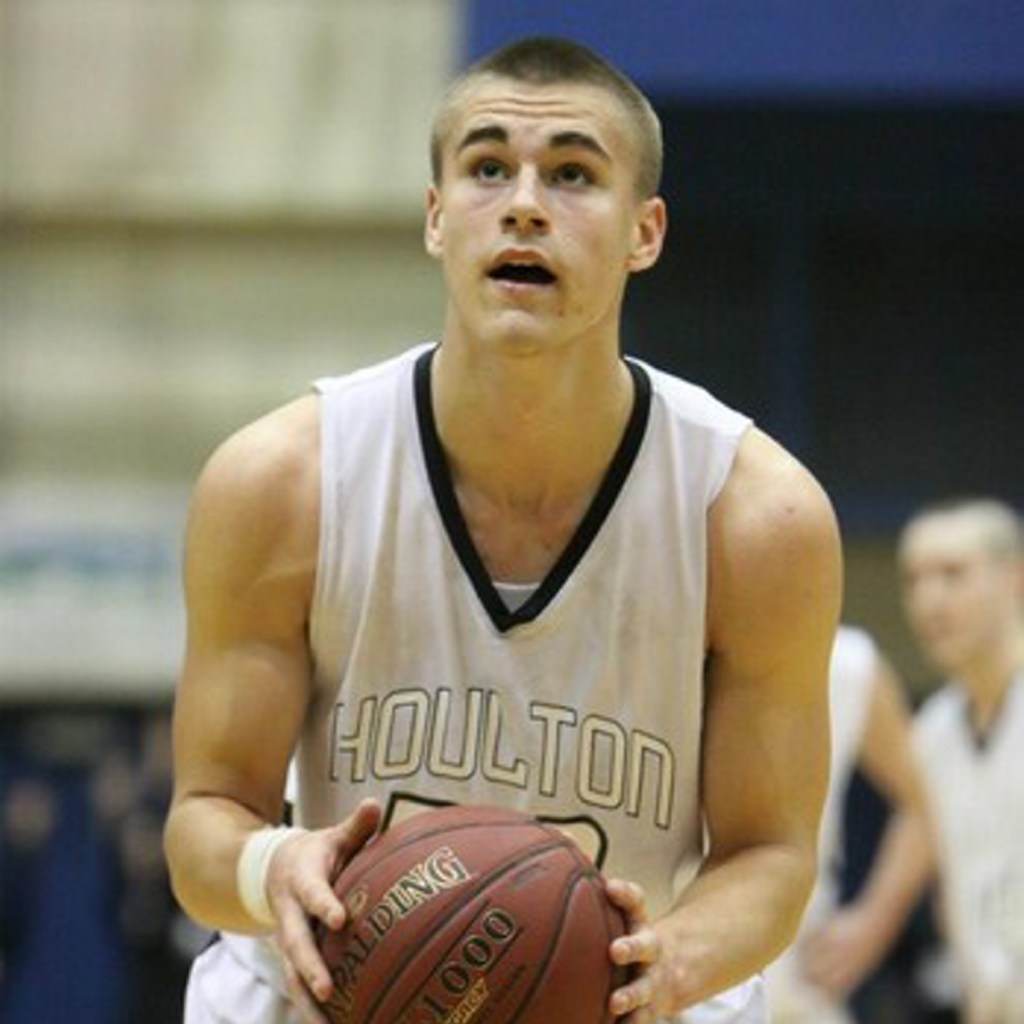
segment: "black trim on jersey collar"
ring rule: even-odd
[[[986,727],[982,728],[975,723],[970,697],[964,692],[962,710],[965,727],[973,742],[975,752],[979,755],[985,755],[996,743],[1010,714],[1008,706],[1014,698],[1014,690],[1019,685],[1024,688],[1024,672],[1018,672],[1010,680],[996,709]]]
[[[451,543],[480,600],[497,629],[503,633],[518,624],[532,621],[546,608],[579,563],[610,513],[635,461],[645,434],[651,407],[651,385],[648,375],[638,364],[625,360],[634,383],[634,404],[623,435],[594,498],[564,550],[531,597],[516,611],[510,612],[498,593],[473,543],[457,500],[447,461],[438,434],[433,410],[430,369],[436,347],[418,356],[414,374],[414,392],[417,420],[427,470],[435,500]]]

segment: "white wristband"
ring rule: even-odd
[[[287,826],[267,826],[252,833],[245,841],[236,867],[236,882],[239,898],[248,914],[262,925],[273,928],[276,924],[276,919],[268,902],[266,890],[267,878],[272,857],[280,845],[296,834],[306,830]]]

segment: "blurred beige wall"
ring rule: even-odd
[[[345,370],[437,332],[440,297],[437,272],[422,250],[420,230],[430,116],[454,64],[457,7],[448,0],[6,0],[2,28],[0,303],[1,475],[190,476],[213,439],[300,390],[316,375]]]
[[[455,0],[5,0],[2,28],[3,86],[0,163],[6,205],[22,211],[154,216],[325,215],[376,213],[387,218],[415,213],[426,168],[426,144],[430,115],[452,66],[458,44]]]
[[[440,274],[421,246],[429,119],[455,63],[457,0],[5,0],[0,7],[0,700],[132,699],[169,693],[182,641],[178,570],[185,501],[193,479],[213,447],[240,425],[302,392],[319,375],[346,371],[437,334],[441,316]]]
[[[316,376],[344,371],[436,335],[440,319],[440,283],[437,268],[423,251],[418,224],[275,226],[36,223],[7,226],[0,241],[4,344],[0,350],[0,428],[3,438],[0,479],[43,476],[86,478],[185,478],[194,476],[213,443],[247,421],[303,392]]]

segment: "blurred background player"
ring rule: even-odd
[[[901,535],[898,554],[907,621],[924,653],[948,682],[927,700],[915,719],[914,738],[934,814],[942,900],[942,920],[964,994],[964,1024],[1021,1024],[1024,1020],[1024,614],[1024,543],[1019,513],[999,500],[975,499],[928,506],[909,520]],[[928,871],[923,860],[903,864],[908,881]]]
[[[924,792],[914,761],[910,737],[910,715],[900,680],[867,631],[845,624],[839,628],[832,653],[829,682],[832,753],[830,784],[821,826],[819,846],[819,878],[795,944],[765,972],[774,1024],[849,1024],[854,1018],[844,1004],[847,996],[887,953],[913,908],[919,891],[918,879],[904,877],[900,864],[909,846],[929,842]],[[867,880],[853,901],[840,907],[840,864],[843,841],[842,820],[847,789],[856,768],[877,788],[894,811]]]

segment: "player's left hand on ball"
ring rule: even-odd
[[[668,992],[662,959],[662,940],[648,918],[644,890],[635,883],[610,878],[607,883],[607,891],[610,901],[624,911],[630,923],[629,932],[612,943],[610,953],[613,962],[621,966],[632,968],[629,982],[612,993],[610,1000],[610,1012],[631,1024],[653,1024],[668,1007]]]
[[[271,861],[267,884],[268,896],[277,919],[276,942],[281,953],[288,993],[303,1019],[314,1024],[326,1024],[327,1019],[320,1007],[331,995],[333,983],[317,947],[312,923],[315,918],[331,929],[340,929],[346,921],[346,908],[332,888],[331,880],[340,869],[371,837],[379,824],[381,810],[377,801],[363,801],[353,814],[335,826],[305,833],[282,845]]]

